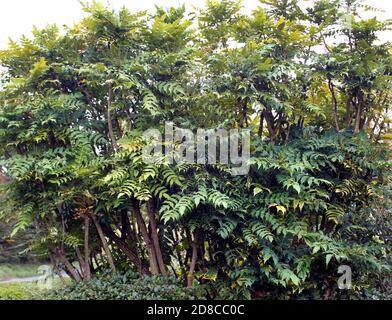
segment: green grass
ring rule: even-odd
[[[13,283],[0,283],[0,300],[38,300],[45,299],[46,290],[41,290],[42,287],[39,286],[38,281],[33,282]],[[16,265],[10,264],[0,264],[0,279],[19,278],[26,278],[38,275],[38,269],[40,265],[30,264],[20,264]],[[60,288],[63,284],[59,278],[56,278],[53,282],[53,289]],[[69,281],[68,279],[65,281]]]
[[[5,278],[23,278],[27,277],[36,276],[38,273],[38,269],[39,265],[29,264],[16,265],[8,264],[0,264],[0,279]]]
[[[0,282],[0,300],[31,300],[35,291],[36,293],[37,285],[33,283],[21,283],[1,284]]]
[[[49,291],[43,290],[38,286],[38,282],[29,282],[27,283],[16,283],[0,284],[0,301],[3,300],[41,300],[45,299],[45,294]],[[53,289],[57,289],[65,285],[59,279],[55,279],[53,283]]]

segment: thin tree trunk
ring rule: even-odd
[[[70,263],[68,259],[67,260],[64,256],[60,256],[62,257],[59,257],[60,262],[62,262],[65,266],[74,279],[75,280],[78,282],[80,282],[82,280],[76,268],[75,269],[71,263]]]
[[[285,145],[286,145],[288,144],[291,132],[291,126],[292,125],[288,124],[287,134],[285,140]]]
[[[346,104],[346,108],[345,123],[346,128],[349,128],[351,124],[352,118],[352,116],[351,111],[352,113],[351,106],[351,97],[348,97]]]
[[[58,248],[55,248],[50,246],[49,249],[53,254],[59,262],[63,264],[68,272],[75,281],[79,282],[82,280],[77,270],[65,256]]]
[[[85,272],[85,276],[86,280],[90,280],[91,278],[90,259],[89,240],[89,231],[90,219],[88,215],[86,215],[88,214],[84,215],[84,248]]]
[[[272,144],[275,144],[276,138],[276,129],[274,123],[274,118],[271,112],[266,110],[264,110],[263,113],[264,119],[266,120],[267,126],[269,133],[270,139]]]
[[[113,129],[112,118],[111,113],[111,109],[113,98],[113,91],[112,86],[110,83],[109,86],[108,98],[107,109],[107,119],[109,135],[111,140],[112,146],[115,152],[119,151],[119,147],[116,140]]]
[[[239,109],[240,119],[239,127],[242,128],[243,128],[246,126],[248,126],[247,113],[248,110],[247,109],[248,99],[242,100],[239,97],[237,104],[237,108]]]
[[[95,225],[102,243],[104,251],[105,251],[108,261],[109,264],[112,270],[112,271],[116,271],[116,270],[112,255],[111,254],[110,249],[103,232],[101,227],[96,218],[95,214],[94,214],[91,210],[90,215]]]
[[[124,242],[126,240],[128,235],[130,232],[130,225],[129,221],[128,214],[127,210],[122,210],[121,213],[121,238]]]
[[[180,267],[181,272],[186,273],[186,267],[184,265],[183,260],[181,256],[181,252],[178,251],[180,250],[175,250],[176,256],[177,259]],[[174,230],[172,231],[173,237],[173,239],[175,244],[174,247],[176,247],[179,242],[179,235],[177,234],[177,230],[172,229]]]
[[[195,270],[198,257],[198,246],[199,232],[198,229],[195,233],[194,241],[192,243],[192,257],[189,271],[188,278],[188,287],[192,287],[193,281],[193,275]]]
[[[58,269],[58,264],[55,258],[53,252],[52,254],[51,250],[48,250],[48,253],[50,261],[54,269],[54,273],[59,276],[60,279],[65,286],[66,284],[66,282],[62,274],[62,271],[64,270]]]
[[[354,134],[358,134],[361,129],[361,125],[363,106],[363,95],[361,91],[359,91],[358,96],[358,100],[356,112],[355,121]]]
[[[103,230],[109,239],[116,243],[117,245],[120,249],[129,259],[135,266],[138,270],[138,272],[142,275],[146,275],[150,274],[148,270],[143,264],[139,256],[135,251],[130,248],[126,242],[116,235],[114,231],[108,226],[103,228]]]
[[[85,262],[80,250],[79,247],[76,247],[75,249],[76,255],[78,259],[80,268],[79,273],[82,279],[86,279]]]
[[[355,121],[354,134],[358,134],[360,130],[361,116],[361,106],[362,105],[358,104],[356,112]]]
[[[339,132],[340,130],[339,126],[338,113],[338,105],[335,93],[335,89],[331,79],[329,79],[328,82],[329,89],[331,93],[333,104],[333,113],[335,125],[335,129]]]
[[[258,133],[259,138],[262,139],[263,134],[264,122],[264,116],[262,112],[261,112],[260,116],[260,120],[259,124]]]
[[[165,267],[161,250],[160,245],[158,233],[157,231],[158,229],[155,212],[155,208],[154,205],[153,200],[150,200],[147,205],[148,209],[148,213],[150,221],[151,227],[151,234],[155,252],[157,260],[158,266],[162,275],[166,276],[167,274]]]
[[[151,273],[154,275],[159,274],[160,272],[156,257],[156,256],[153,244],[149,236],[145,223],[141,214],[140,208],[140,204],[137,200],[133,204],[133,212],[135,216],[138,227],[141,233],[147,248],[150,262]]]

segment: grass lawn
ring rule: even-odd
[[[24,283],[14,283],[0,284],[0,301],[3,300],[42,300],[44,296],[46,290],[43,290],[39,287],[38,282],[26,282]],[[53,283],[53,289],[57,289],[64,285],[59,279],[55,279]]]
[[[34,295],[37,291],[38,287],[36,283],[21,283],[1,284],[0,282],[0,300],[28,300],[32,299],[33,293]]]
[[[39,286],[38,281],[33,282],[13,283],[0,283],[0,300],[26,300],[41,299],[46,290],[41,290],[42,287]],[[0,279],[21,278],[26,278],[36,276],[38,275],[38,269],[40,265],[32,264],[20,264],[16,265],[10,264],[0,264]],[[63,284],[59,278],[53,279],[53,288],[57,288],[63,285]]]
[[[23,278],[27,277],[36,276],[38,273],[38,269],[39,265],[29,264],[16,265],[8,264],[0,264],[0,279],[9,278]]]

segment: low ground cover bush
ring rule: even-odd
[[[72,284],[50,292],[42,296],[43,299],[56,300],[188,300],[203,299],[204,295],[203,288],[199,287],[187,288],[181,283],[173,277],[150,276],[146,276],[142,278],[133,272],[126,272],[128,273],[115,275],[107,273],[98,276],[91,280]]]

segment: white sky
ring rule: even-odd
[[[33,25],[39,27],[43,27],[49,24],[55,23],[60,26],[65,24],[69,25],[80,20],[84,16],[78,0],[0,0],[0,49],[5,49],[9,37],[15,40],[19,38],[22,34],[29,35]],[[101,0],[102,3],[110,3],[113,7],[118,8],[124,5],[131,10],[139,11],[153,9],[155,4],[166,6],[175,6],[184,3],[190,8],[193,6],[201,7],[205,0],[108,0]],[[386,11],[382,13],[377,12],[369,15],[372,16],[376,15],[381,19],[392,18],[392,0],[366,0],[366,3],[373,5]],[[244,7],[247,11],[251,11],[258,6],[259,0],[243,0]],[[392,34],[390,33],[386,36],[392,40]]]

